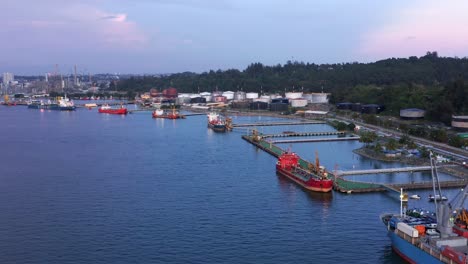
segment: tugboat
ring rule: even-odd
[[[316,165],[309,164],[308,169],[302,168],[299,164],[300,157],[295,153],[288,151],[279,156],[276,166],[277,173],[290,179],[306,189],[311,191],[322,192],[330,192],[333,186],[333,182],[329,177],[328,179],[328,174],[323,166],[320,166],[318,156],[316,152]]]
[[[169,112],[165,112],[165,111],[161,109],[157,109],[153,111],[152,116],[153,118],[157,118],[176,119],[184,119],[185,117],[185,116],[180,114],[175,108],[172,108],[172,111]]]
[[[212,112],[208,114],[208,128],[210,128],[215,132],[225,132],[227,131],[226,120],[217,113],[216,112]]]
[[[98,111],[99,113],[116,114],[122,114],[124,115],[128,113],[127,108],[126,108],[122,105],[121,104],[120,108],[113,108],[107,104],[104,104],[106,105],[102,105],[99,109],[98,107]]]

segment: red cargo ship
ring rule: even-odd
[[[331,192],[333,185],[333,181],[328,178],[328,174],[325,170],[319,163],[318,156],[316,159],[316,165],[309,164],[308,170],[300,167],[299,162],[300,158],[297,154],[288,151],[283,153],[278,159],[276,166],[277,173],[290,179],[308,190],[312,191],[321,192]]]
[[[99,113],[117,114],[127,114],[128,112],[126,108],[122,106],[119,108],[113,108],[108,105],[102,105],[98,110]]]

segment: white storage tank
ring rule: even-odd
[[[303,98],[307,100],[309,102],[307,103],[312,103],[313,97],[311,93],[304,93],[303,96]]]
[[[253,102],[260,102],[269,103],[270,101],[270,99],[268,98],[256,98],[258,99],[253,99]]]
[[[190,95],[192,94],[188,93],[179,93],[178,96],[178,98],[190,98]]]
[[[227,100],[233,100],[234,98],[234,92],[230,91],[225,91],[227,92],[223,92],[222,95],[222,96],[226,97]]]
[[[249,99],[257,99],[259,96],[259,94],[254,92],[248,92],[250,93],[246,93],[246,98]]]
[[[242,101],[246,99],[246,93],[242,91],[238,91],[234,93],[234,100],[238,101]]]
[[[303,93],[301,92],[287,92],[286,94],[285,92],[285,97],[289,99],[295,99],[302,98]]]
[[[273,99],[282,98],[282,95],[278,94],[273,94],[269,96],[271,97],[269,98]]]
[[[202,92],[201,91],[200,96],[207,96],[212,94],[209,92]]]
[[[189,94],[190,99],[191,98],[195,98],[200,97],[200,94],[192,93],[193,94]]]
[[[214,97],[218,96],[222,96],[222,91],[215,91],[210,94]]]
[[[452,116],[451,126],[454,128],[461,130],[468,130],[468,116]]]
[[[213,96],[211,95],[203,95],[205,96],[201,96],[201,97],[206,99],[206,102],[212,102],[213,100]]]
[[[424,118],[425,112],[424,110],[415,108],[410,108],[406,109],[401,109],[400,112],[400,117],[403,119],[420,119]]]
[[[290,99],[291,106],[294,107],[305,107],[308,103],[306,99],[292,99],[291,101]]]
[[[271,102],[271,97],[268,95],[263,95],[259,97],[261,98],[260,99],[268,100],[267,101],[268,103]]]
[[[328,103],[328,98],[330,97],[330,93],[311,93],[311,103]]]

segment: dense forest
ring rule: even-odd
[[[192,92],[220,90],[225,91],[235,91],[239,90],[269,93],[283,93],[287,91],[319,92],[323,91],[332,93],[330,103],[345,102],[358,102],[366,104],[373,103],[386,105],[386,114],[397,114],[400,108],[415,107],[427,110],[427,117],[434,120],[448,122],[452,113],[461,114],[468,113],[468,86],[462,81],[468,78],[468,58],[439,57],[437,52],[428,52],[423,56],[419,57],[414,56],[407,58],[392,58],[370,63],[360,63],[318,64],[290,61],[283,65],[267,66],[260,63],[254,63],[248,66],[245,70],[241,71],[235,69],[211,71],[199,74],[187,72],[155,77],[156,76],[134,77],[120,81],[117,85],[117,90],[133,92],[145,92],[152,88],[161,90],[172,86],[177,88],[179,92]]]

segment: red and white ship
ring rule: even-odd
[[[301,168],[299,164],[300,157],[295,153],[288,151],[282,154],[278,159],[276,166],[277,173],[288,178],[293,181],[300,185],[306,189],[311,191],[322,192],[330,192],[333,186],[333,182],[329,177],[328,179],[328,174],[323,166],[320,166],[319,161],[317,156],[316,161],[315,165],[310,164],[308,169]]]

